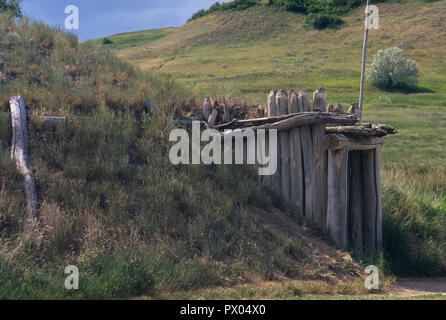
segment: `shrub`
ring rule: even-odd
[[[312,14],[308,15],[307,19],[307,23],[311,25],[315,28],[318,29],[333,28],[337,26],[342,25],[344,22],[341,18],[335,15],[332,15],[324,13],[320,13],[316,14]]]
[[[102,42],[103,44],[104,45],[111,44],[114,42],[112,40],[106,37],[105,37]]]
[[[381,88],[391,89],[394,88],[410,88],[416,86],[418,82],[418,68],[415,60],[410,58],[403,57],[402,55],[403,51],[396,47],[393,47],[385,49],[379,50],[376,55],[374,55],[372,64],[367,69],[366,75],[368,80],[374,85]]]

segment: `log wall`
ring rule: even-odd
[[[306,89],[298,92],[291,90],[288,95],[284,90],[272,90],[268,96],[266,107],[268,118],[231,122],[232,126],[252,122],[251,129],[278,129],[277,172],[271,177],[266,177],[262,180],[270,184],[273,190],[279,194],[309,225],[326,233],[338,248],[345,249],[353,248],[360,251],[380,251],[382,247],[382,213],[380,179],[380,150],[385,138],[370,136],[370,130],[382,130],[382,128],[356,127],[355,137],[341,134],[344,130],[349,133],[353,132],[352,125],[357,121],[354,114],[345,114],[341,104],[327,106],[327,93],[321,86],[313,94],[313,104],[310,103],[310,94]]]

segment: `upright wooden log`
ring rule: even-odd
[[[206,96],[208,97],[205,97],[203,105],[203,111],[202,109],[203,115],[203,117],[205,121],[208,121],[209,119],[210,114],[211,116],[212,109],[210,97]]]
[[[304,214],[307,221],[311,222],[313,219],[313,189],[312,189],[314,177],[313,172],[313,161],[312,142],[311,131],[310,126],[301,126],[301,139],[303,159],[304,187],[305,194],[304,195]],[[310,112],[310,99],[308,91],[304,89],[299,91],[298,100],[298,106],[299,112]]]
[[[348,244],[347,239],[348,209],[348,181],[347,177],[348,163],[348,150],[346,148],[328,152],[328,187],[327,230],[330,237],[338,248],[342,249],[346,249]]]
[[[312,187],[314,193],[313,198],[313,219],[314,225],[322,229],[324,229],[326,225],[327,203],[327,156],[328,158],[327,152],[323,146],[322,142],[326,134],[325,131],[325,125],[321,124],[312,126],[312,147],[314,166],[313,168],[314,172],[313,186]],[[325,91],[321,86],[313,93],[313,110],[322,112],[326,110],[327,104],[327,95]]]
[[[327,102],[327,98],[325,90],[322,86],[321,86],[317,88],[317,89],[313,94],[313,111],[318,111],[323,112],[326,110]]]
[[[349,193],[349,236],[350,246],[359,252],[362,251],[364,243],[363,236],[363,220],[362,197],[363,192],[362,171],[362,166],[361,151],[351,151],[349,157],[350,178]]]
[[[230,109],[227,102],[226,98],[224,96],[222,97],[223,107],[222,122],[225,123],[227,123],[231,121],[231,118]]]
[[[377,194],[377,212],[376,217],[377,215],[376,222],[376,248],[380,253],[383,249],[383,244],[382,221],[382,195],[381,190],[380,167],[380,158],[381,144],[375,150],[375,175]]]
[[[304,216],[304,176],[302,164],[303,164],[302,153],[302,148],[300,128],[298,127],[290,130],[290,198],[291,198],[290,202],[300,216]],[[289,94],[288,111],[290,113],[299,113],[298,100],[298,96],[292,89]]]
[[[367,251],[372,252],[376,251],[376,233],[377,211],[377,193],[375,169],[375,150],[362,151],[363,188],[363,204],[364,226],[364,246]]]
[[[219,113],[217,108],[213,108],[211,113],[208,119],[208,122],[209,126],[213,127],[215,124]]]
[[[281,194],[281,183],[282,185],[281,176],[281,157],[280,159],[281,151],[281,141],[280,136],[278,136],[277,143],[277,154],[271,156],[276,156],[277,169],[275,173],[271,176],[271,184],[273,189],[277,194]],[[267,104],[268,112],[268,116],[279,116],[278,91],[276,90],[272,90],[269,95]]]
[[[10,98],[10,105],[12,125],[11,158],[15,161],[18,170],[24,179],[24,186],[26,201],[26,215],[27,225],[38,232],[37,242],[40,246],[41,242],[40,226],[38,214],[38,207],[35,182],[29,162],[28,141],[27,121],[25,103],[22,96],[18,96]]]
[[[283,198],[286,202],[290,203],[290,145],[290,135],[289,130],[279,132],[280,147],[281,153],[280,151],[281,173],[280,171],[281,185],[281,193]],[[276,104],[280,115],[288,114],[288,98],[287,94],[284,90],[280,90],[276,96]]]
[[[268,118],[277,116],[278,114],[276,106],[275,98],[277,91],[272,89],[267,98],[267,103],[266,108],[267,116]],[[265,176],[264,179],[265,182],[270,185],[274,188],[273,183],[273,176]],[[268,156],[271,157],[270,153],[269,153],[271,149],[270,148],[269,146],[270,142],[269,135],[266,135],[267,139],[266,140],[266,147],[268,152]],[[280,144],[281,143],[277,142],[277,153],[280,153]],[[278,161],[277,160],[278,170],[280,169]]]

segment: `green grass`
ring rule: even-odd
[[[112,39],[112,43],[105,44],[105,46],[113,51],[120,50],[137,46],[143,44],[147,45],[153,42],[161,39],[168,35],[172,32],[172,28],[166,28],[164,29],[157,29],[145,31],[135,32],[127,34],[118,34],[111,37],[107,37],[107,39]],[[104,38],[91,41],[92,43],[100,45],[104,45]]]
[[[444,163],[446,156],[446,81],[445,44],[446,30],[440,20],[446,13],[445,0],[427,4],[420,1],[405,1],[405,3],[378,3],[381,15],[379,31],[371,30],[369,37],[369,61],[377,50],[393,46],[402,46],[405,55],[415,58],[421,72],[419,87],[411,92],[383,91],[366,83],[364,121],[390,124],[399,130],[400,134],[388,137],[382,152],[382,170],[385,241],[386,245],[385,264],[387,269],[398,274],[417,275],[446,274],[446,173]],[[223,95],[238,101],[264,105],[268,92],[273,88],[294,89],[305,88],[313,90],[321,84],[328,91],[328,103],[340,102],[345,106],[358,100],[363,27],[362,21],[363,13],[362,8],[345,17],[345,25],[337,30],[316,31],[306,26],[301,15],[261,6],[238,12],[220,12],[195,20],[176,30],[170,35],[149,45],[138,45],[130,51],[125,49],[118,52],[119,56],[143,69],[154,70],[174,76],[178,81],[195,92],[200,97],[210,95],[216,98]]]

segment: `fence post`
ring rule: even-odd
[[[375,251],[376,247],[376,230],[377,208],[377,195],[375,171],[375,151],[373,150],[362,151],[363,179],[364,186],[363,193],[363,201],[364,223],[364,246],[367,251]]]
[[[31,169],[29,163],[28,139],[27,122],[26,109],[24,100],[22,96],[18,96],[10,98],[10,105],[12,125],[11,157],[15,162],[19,173],[23,176],[26,201],[26,219],[28,227],[37,232],[37,243],[40,248],[42,241],[42,236],[40,230],[40,224],[38,214],[38,207],[35,183],[34,177]]]
[[[290,203],[290,145],[290,135],[289,130],[279,131],[279,137],[281,148],[280,156],[281,168],[280,176],[281,180],[281,193],[284,200],[288,203]],[[276,96],[276,104],[280,115],[284,115],[288,114],[288,98],[287,94],[284,90],[280,90]]]
[[[305,206],[305,210],[304,210],[306,221],[313,221],[313,191],[312,187],[313,183],[313,166],[312,143],[311,130],[309,126],[301,126],[301,139],[303,159],[304,188],[305,192],[304,198]],[[310,112],[310,99],[308,91],[304,89],[299,91],[298,100],[298,108],[299,112]]]
[[[338,248],[343,249],[347,248],[348,198],[348,151],[346,147],[338,150],[330,150],[328,153],[328,187],[327,216],[327,225],[328,233]]]
[[[349,212],[349,239],[353,247],[358,251],[362,251],[364,242],[363,237],[363,211],[362,207],[363,203],[362,199],[363,195],[362,168],[361,151],[352,151],[349,156],[350,168],[349,204],[350,207]]]
[[[375,177],[376,181],[377,199],[377,206],[376,229],[376,248],[380,253],[383,249],[383,244],[382,221],[382,195],[381,190],[380,167],[380,155],[381,147],[379,144],[375,150]]]
[[[291,204],[297,211],[300,216],[304,216],[304,185],[304,177],[302,165],[302,148],[300,127],[297,127],[290,130],[290,192]],[[298,101],[298,97],[295,91],[291,90],[289,96],[288,109],[289,113],[299,113]]]
[[[281,186],[281,161],[280,157],[281,151],[281,146],[280,139],[278,136],[277,143],[277,154],[271,156],[276,156],[277,170],[271,177],[271,183],[273,190],[280,194]],[[272,90],[268,96],[267,105],[268,117],[279,116],[279,109],[277,103],[277,90]],[[269,144],[271,141],[269,139]]]

